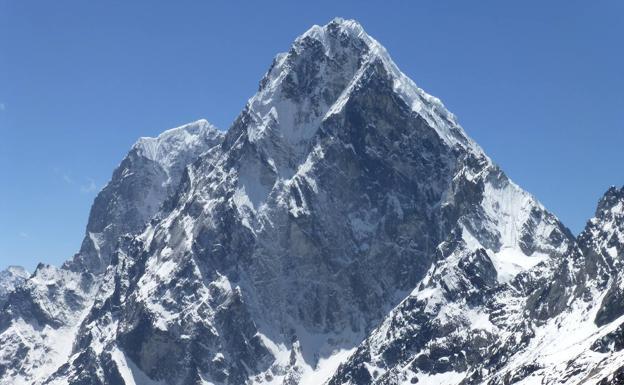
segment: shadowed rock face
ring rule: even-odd
[[[618,191],[608,193],[577,245],[569,231],[531,196],[512,182],[465,133],[440,101],[421,90],[396,67],[383,47],[353,21],[337,19],[322,27],[316,25],[296,40],[288,52],[278,55],[252,97],[224,137],[205,122],[197,122],[136,143],[95,201],[81,252],[61,270],[42,265],[10,299],[0,316],[0,385],[21,381],[36,384],[285,384],[398,384],[431,381],[442,384],[511,384],[539,375],[548,383],[554,378],[577,380],[580,373],[601,372],[593,360],[568,360],[575,370],[561,369],[540,354],[554,344],[550,336],[575,336],[572,326],[593,315],[586,351],[602,354],[619,352],[619,331],[597,327],[612,325],[619,316],[618,245],[611,230],[619,226]],[[60,348],[60,341],[73,340],[71,348]],[[18,371],[13,356],[25,363]],[[614,293],[599,297],[605,287]]]

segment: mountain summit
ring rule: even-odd
[[[0,384],[92,385],[319,384],[501,384],[612,379],[615,375],[621,311],[617,263],[622,250],[609,230],[621,225],[616,193],[609,194],[580,242],[532,196],[513,183],[472,141],[438,99],[425,93],[399,70],[383,47],[353,20],[336,19],[324,26],[314,26],[296,40],[287,52],[277,55],[256,92],[224,136],[203,120],[168,132],[154,139],[141,139],[131,150],[93,205],[82,250],[61,268],[40,265],[30,278],[10,293],[0,315]],[[575,324],[586,328],[576,338],[580,351],[551,339],[565,340],[576,333]],[[568,350],[561,360],[551,354],[553,345]],[[605,287],[613,294],[600,300]],[[600,307],[604,317],[591,313]]]

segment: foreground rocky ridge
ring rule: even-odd
[[[277,56],[253,97],[224,136],[203,120],[137,143],[94,203],[82,250],[62,268],[41,265],[29,279],[10,294],[0,314],[0,384],[397,384],[408,383],[477,384],[614,382],[620,371],[622,286],[618,268],[622,254],[622,190],[610,189],[578,241],[537,200],[510,181],[467,135],[437,98],[427,95],[399,70],[384,49],[354,21],[337,19],[322,27],[316,26],[297,39],[288,52]]]

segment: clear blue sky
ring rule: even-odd
[[[226,130],[255,89],[275,54],[287,50],[292,40],[313,24],[323,24],[336,16],[358,19],[372,36],[385,45],[398,65],[426,91],[441,98],[458,117],[465,129],[516,182],[533,194],[577,233],[594,211],[596,201],[609,186],[624,184],[624,2],[620,1],[365,1],[314,1],[305,6],[300,1],[62,1],[0,0],[0,269],[9,264],[21,264],[32,269],[38,261],[60,264],[79,248],[91,201],[135,140],[202,117]]]

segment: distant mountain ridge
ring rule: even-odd
[[[12,291],[20,284],[28,278],[29,276],[28,272],[21,266],[10,266],[5,270],[0,272],[0,306],[4,303],[7,295]]]
[[[295,40],[288,52],[277,55],[253,96],[225,134],[203,120],[137,141],[93,204],[82,249],[61,268],[40,264],[32,275],[9,287],[0,311],[0,384],[143,385],[269,384],[273,385],[346,384],[617,384],[624,378],[624,285],[620,266],[624,250],[624,188],[608,190],[583,233],[576,237],[532,196],[513,183],[467,134],[438,99],[427,94],[400,71],[384,48],[355,21],[336,18],[324,26],[315,26]]]

